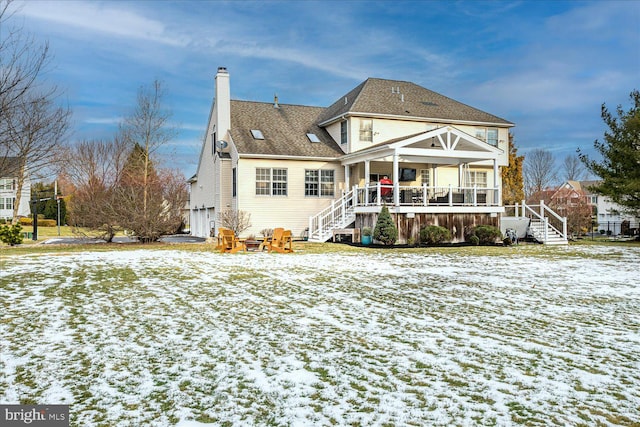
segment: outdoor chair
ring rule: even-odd
[[[292,245],[292,235],[291,230],[285,230],[281,228],[275,228],[272,238],[268,246],[270,252],[275,251],[279,253],[289,253],[293,252]]]
[[[232,230],[224,228],[220,228],[217,240],[217,245],[216,249],[223,253],[236,253],[242,250],[246,252],[247,250],[245,243],[237,238]]]

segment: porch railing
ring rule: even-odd
[[[473,186],[474,187],[434,186],[399,186],[398,193],[394,193],[394,185],[372,184],[362,187],[354,186],[353,191],[355,198],[354,202],[355,206],[378,206],[383,204],[401,206],[499,206],[499,189]]]

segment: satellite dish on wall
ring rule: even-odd
[[[227,147],[228,145],[228,143],[226,141],[222,140],[218,140],[216,143],[216,144],[219,149],[223,149]]]

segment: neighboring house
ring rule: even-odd
[[[0,158],[0,219],[12,221],[14,212],[14,205],[17,194],[17,172],[19,169],[19,158],[13,157]],[[30,209],[29,205],[31,188],[28,176],[22,186],[20,204],[17,212],[18,217],[27,217],[30,213]]]
[[[618,204],[614,203],[607,197],[596,193],[591,190],[591,187],[599,184],[599,181],[579,181],[577,183],[584,192],[590,205],[593,207],[597,223],[597,231],[610,235],[618,235],[626,232],[629,234],[638,234],[640,227],[640,218],[624,212],[624,208]],[[626,221],[628,230],[625,230],[623,226]]]
[[[383,204],[387,205],[399,228],[399,243],[417,239],[420,227],[436,223],[452,230],[455,240],[462,240],[465,228],[481,224],[498,226],[504,209],[501,199],[500,168],[508,165],[508,131],[514,124],[501,118],[456,101],[410,82],[369,78],[327,108],[274,103],[231,100],[229,74],[222,66],[216,74],[215,100],[212,107],[196,174],[191,178],[190,211],[191,234],[204,237],[217,233],[217,214],[226,209],[245,211],[251,214],[251,227],[244,234],[260,234],[263,229],[282,227],[291,229],[295,236],[308,236],[309,240],[324,241],[332,236],[332,230],[350,227],[373,227]],[[385,175],[392,179],[392,195],[385,200],[381,196],[380,178]]]

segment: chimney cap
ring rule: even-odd
[[[218,67],[218,73],[227,73],[227,68],[222,66],[220,67]]]

